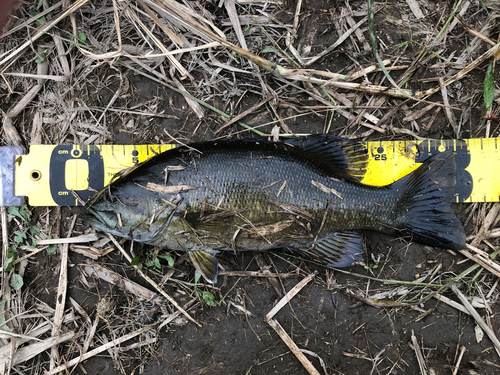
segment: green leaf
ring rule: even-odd
[[[19,244],[23,242],[23,240],[27,238],[26,232],[16,230],[18,231],[14,231],[14,241]]]
[[[25,204],[21,208],[20,213],[23,218],[27,221],[31,218],[31,213]]]
[[[20,290],[24,284],[22,276],[19,275],[19,274],[13,273],[10,280],[10,286],[17,291],[18,290]]]
[[[167,261],[169,266],[172,267],[174,266],[174,260],[170,254],[167,254],[166,257]]]
[[[36,26],[38,27],[44,23],[46,22],[46,18],[43,16],[39,17],[35,22]],[[38,15],[40,13],[38,12],[32,12],[32,16],[34,16],[34,17]]]
[[[12,221],[13,217],[17,216],[20,217],[19,214],[19,207],[8,207],[7,211],[8,213],[8,220],[9,222]]]
[[[46,251],[47,251],[48,254],[52,255],[56,254],[56,252],[57,246],[54,244],[50,245],[49,246]]]
[[[204,291],[202,295],[202,297],[206,304],[209,306],[215,307],[216,306],[215,299],[214,295],[211,293],[207,291]]]
[[[9,222],[11,221],[13,217],[17,217],[21,219],[22,221],[26,222],[30,219],[31,215],[31,214],[26,205],[24,205],[20,207],[9,207],[7,210],[9,218]]]
[[[272,47],[267,47],[269,48],[265,48],[259,53],[274,53],[279,52],[279,49]]]
[[[494,68],[494,59],[492,59],[489,64],[486,73],[484,81],[484,89],[483,87],[484,95],[484,100],[485,106],[487,110],[491,108],[494,98],[495,89]]]
[[[173,267],[174,265],[174,260],[170,254],[165,254],[167,255],[160,255],[157,257],[167,260],[168,264],[168,266]]]
[[[199,284],[198,283],[201,277],[201,273],[197,271],[195,273],[195,284]]]
[[[42,63],[45,60],[47,52],[45,49],[43,52],[37,53],[37,57],[35,58],[35,62],[38,64]]]
[[[3,267],[6,272],[10,272],[13,266],[13,264],[15,260],[15,254],[12,248],[10,246],[7,251],[7,254],[5,262]]]
[[[86,35],[82,32],[79,32],[78,34],[78,38],[81,43],[85,43],[85,42],[87,39]]]
[[[29,230],[31,234],[31,235],[40,234],[41,231],[40,230],[37,226],[33,226],[29,228]]]
[[[140,260],[140,258],[141,257],[137,256],[133,258],[131,262],[131,265],[134,266],[138,265]]]
[[[6,301],[4,300],[3,299],[0,303],[0,330],[6,331],[9,332],[13,332],[13,328],[9,328],[5,323],[6,323],[5,315],[5,311]]]
[[[153,261],[155,267],[159,269],[161,269],[161,265],[158,257],[154,259],[154,263]]]

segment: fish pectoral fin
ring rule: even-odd
[[[189,251],[189,256],[191,261],[195,267],[201,274],[205,279],[208,283],[215,284],[217,281],[218,267],[219,263],[215,256],[218,252],[214,250],[210,249],[197,249]]]
[[[325,237],[318,239],[312,248],[303,252],[306,256],[323,265],[331,267],[345,267],[353,265],[357,261],[361,261],[363,257],[364,244],[363,237],[360,233],[348,231],[336,232],[329,234]]]

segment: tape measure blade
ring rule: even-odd
[[[29,154],[21,155],[25,152],[18,151],[19,161],[15,168],[14,196],[26,196],[32,206],[78,205],[74,192],[85,202],[97,191],[109,183],[117,173],[144,161],[175,146],[170,144],[155,145],[101,145],[97,146],[41,145],[31,146]],[[456,202],[498,202],[500,194],[500,152],[498,148],[498,137],[490,139],[445,140],[405,141],[385,141],[365,142],[369,156],[367,171],[362,183],[378,186],[387,185],[416,169],[427,158],[446,149],[451,150],[455,153],[457,164]]]

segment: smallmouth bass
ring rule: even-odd
[[[263,251],[279,248],[287,248],[326,266],[347,267],[362,259],[364,244],[361,230],[375,230],[407,238],[420,243],[443,248],[460,249],[465,247],[464,229],[450,207],[456,176],[454,153],[444,152],[429,159],[416,170],[390,185],[377,187],[361,184],[368,160],[367,149],[362,143],[329,135],[317,135],[279,142],[260,140],[223,140],[198,143],[169,150],[146,161],[117,179],[93,197],[85,206],[91,214],[86,220],[97,229],[136,241],[188,253],[191,261],[208,282],[216,283],[218,264],[215,254],[224,250]]]

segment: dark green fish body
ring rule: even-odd
[[[416,171],[393,184],[383,187],[373,187],[358,183],[366,171],[367,151],[361,143],[325,135],[280,142],[245,140],[207,142],[173,149],[152,158],[117,180],[94,197],[86,207],[96,216],[90,223],[99,229],[120,236],[173,250],[187,251],[195,265],[208,281],[215,281],[217,270],[216,252],[222,250],[266,250],[285,247],[302,253],[326,265],[341,267],[350,265],[363,257],[363,237],[356,230],[370,229],[408,237],[425,244],[456,249],[465,247],[465,235],[462,227],[449,206],[455,182],[455,163],[452,153],[444,153],[432,158]]]

